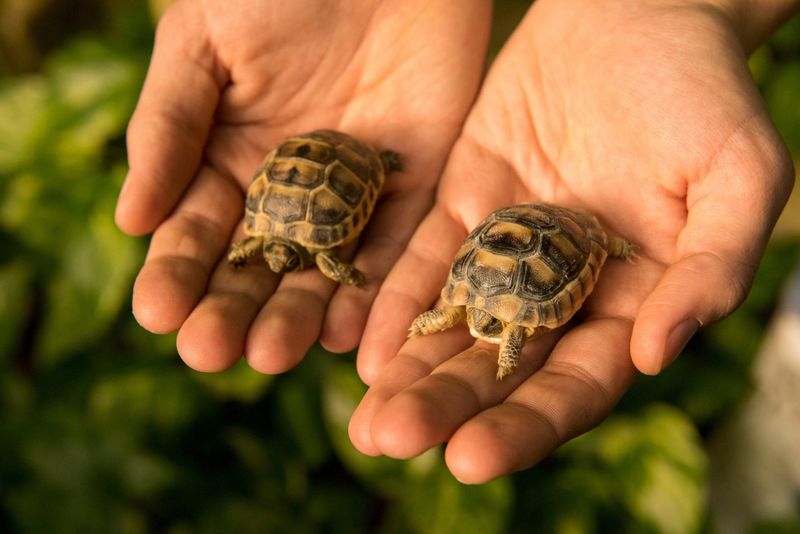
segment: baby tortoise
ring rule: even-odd
[[[524,343],[566,323],[577,311],[593,289],[607,256],[629,260],[634,256],[632,244],[621,238],[608,236],[594,216],[588,212],[541,204],[525,204],[500,209],[492,213],[471,232],[455,256],[446,285],[440,294],[445,306],[423,313],[414,320],[409,331],[409,337],[429,334],[447,329],[465,320],[473,336],[499,345],[497,380],[501,380],[515,369]]]
[[[244,266],[248,258],[260,252],[272,271],[279,273],[303,270],[314,262],[324,275],[342,284],[363,287],[365,276],[352,265],[341,261],[337,255],[339,246],[356,238],[371,216],[387,172],[400,169],[399,156],[390,150],[380,152],[346,134],[330,130],[318,130],[289,138],[267,155],[248,189],[243,230],[248,237],[232,244],[227,260],[236,267]]]

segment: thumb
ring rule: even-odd
[[[716,157],[710,170],[700,179],[689,184],[687,191],[687,223],[677,239],[676,260],[667,269],[652,292],[641,305],[634,324],[631,341],[631,353],[635,366],[645,374],[657,374],[675,358],[698,328],[725,317],[738,307],[747,295],[768,237],[791,191],[794,175],[791,160],[783,144],[765,116],[762,120],[750,121],[748,128],[740,128],[726,143]]]

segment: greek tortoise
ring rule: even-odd
[[[232,244],[227,259],[233,266],[242,267],[250,257],[260,252],[271,270],[280,273],[302,270],[315,263],[324,275],[343,284],[361,287],[364,283],[364,275],[353,266],[339,259],[337,253],[341,245],[356,238],[370,218],[387,173],[400,168],[398,155],[390,150],[380,152],[346,134],[330,130],[318,130],[288,138],[267,155],[248,189],[245,208],[244,231],[247,237]]]
[[[497,380],[501,380],[516,368],[522,347],[526,342],[566,323],[577,311],[594,288],[607,256],[629,260],[634,256],[632,244],[621,238],[608,236],[594,216],[588,212],[543,204],[525,204],[500,209],[492,213],[470,233],[455,256],[446,285],[440,293],[445,306],[425,312],[415,319],[409,330],[409,337],[428,334],[447,329],[465,320],[473,336],[499,345]]]

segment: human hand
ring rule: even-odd
[[[180,0],[166,12],[159,25],[150,69],[128,133],[130,171],[117,206],[117,224],[130,235],[154,232],[147,257],[134,286],[133,311],[141,325],[157,334],[179,330],[177,344],[182,357],[192,368],[211,372],[229,367],[244,354],[254,369],[273,374],[295,366],[318,337],[332,351],[350,350],[358,343],[370,306],[380,284],[432,202],[436,181],[478,87],[487,39],[490,4],[483,0],[461,2],[384,0],[348,2],[239,0],[212,3]],[[382,197],[352,263],[367,276],[367,288],[338,287],[315,270],[277,277],[262,264],[235,273],[224,259],[233,232],[243,215],[243,193],[263,156],[285,137],[319,128],[335,128],[401,154],[405,171],[389,175]]]
[[[492,67],[480,95],[450,156],[434,205],[382,287],[372,309],[358,357],[359,373],[371,386],[350,422],[350,438],[364,454],[407,458],[446,441],[445,459],[453,475],[465,482],[482,482],[532,465],[567,440],[592,428],[607,416],[639,370],[654,375],[673,359],[697,328],[729,314],[744,298],[772,227],[792,187],[791,161],[768,117],[747,69],[746,54],[764,31],[744,23],[757,17],[698,2],[564,2],[541,0],[535,3]],[[433,305],[446,279],[451,259],[469,230],[495,208],[534,201],[585,208],[597,215],[608,230],[638,244],[638,258],[632,265],[609,258],[575,328],[557,331],[526,345],[519,368],[500,383],[495,380],[497,349],[471,338],[464,327],[406,341],[406,332],[414,317]]]

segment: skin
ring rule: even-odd
[[[120,228],[133,236],[154,232],[148,254],[134,285],[133,313],[143,327],[155,333],[178,331],[178,351],[187,364],[200,371],[222,371],[244,356],[255,370],[273,374],[295,367],[318,337],[330,351],[350,351],[358,343],[377,289],[432,203],[436,185],[447,156],[478,89],[488,37],[491,5],[484,0],[414,0],[292,1],[234,0],[227,2],[179,0],[161,17],[148,75],[128,131],[130,171],[118,201],[116,219]],[[224,260],[230,241],[244,237],[235,231],[243,216],[245,190],[264,155],[287,136],[318,128],[339,129],[405,158],[403,171],[390,173],[378,204],[352,262],[366,277],[365,288],[341,287],[314,269],[277,276],[256,262],[237,272]],[[343,251],[344,261],[352,255],[352,249]]]
[[[745,298],[770,231],[791,190],[794,175],[790,158],[771,122],[747,69],[746,56],[796,6],[783,4],[640,1],[580,1],[540,0],[535,3],[493,65],[447,163],[433,207],[386,280],[372,308],[358,356],[359,373],[371,387],[350,420],[351,442],[365,454],[409,458],[446,441],[445,459],[451,472],[464,483],[480,483],[533,465],[564,442],[602,422],[639,372],[656,374],[671,361],[698,327],[730,314]],[[518,369],[500,383],[495,380],[496,348],[471,338],[463,327],[405,341],[406,327],[421,312],[434,306],[452,258],[465,235],[488,213],[501,206],[540,201],[585,208],[596,214],[610,233],[621,235],[638,246],[634,263],[608,261],[576,327],[556,331],[526,345]]]
[[[244,355],[256,370],[280,373],[296,364],[317,336],[333,351],[353,348],[364,329],[357,369],[371,387],[350,422],[351,441],[365,454],[408,458],[447,440],[446,461],[455,477],[474,484],[532,465],[562,443],[600,423],[639,371],[655,374],[671,360],[697,327],[725,316],[743,300],[771,228],[792,187],[792,165],[747,72],[745,56],[789,14],[797,2],[597,0],[538,0],[495,62],[459,137],[459,130],[477,87],[487,32],[489,2],[435,2],[273,3],[237,0],[215,11],[215,3],[181,0],[168,12],[160,25],[151,70],[129,131],[130,174],[118,203],[117,224],[131,234],[155,233],[134,290],[134,314],[144,327],[157,333],[179,329],[178,350],[190,366],[207,371],[222,370]],[[434,305],[453,256],[468,230],[499,206],[534,201],[554,202],[593,210],[609,230],[635,242],[640,256],[634,265],[608,264],[576,327],[555,332],[526,345],[519,368],[501,384],[495,380],[496,348],[473,339],[464,327],[405,341],[413,317]],[[367,290],[336,286],[314,270],[278,277],[261,268],[233,275],[223,256],[241,215],[245,184],[266,150],[288,135],[318,127],[339,128],[412,157],[401,178],[388,185],[353,262],[368,278]],[[433,188],[442,174],[432,209]]]

